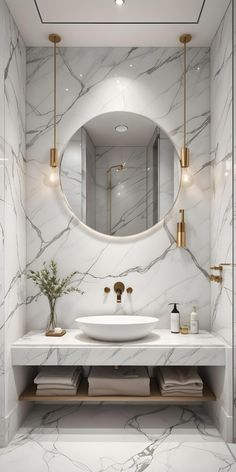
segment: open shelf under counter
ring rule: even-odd
[[[49,396],[36,395],[36,387],[34,384],[28,387],[21,395],[19,399],[22,401],[43,402],[43,401],[50,402],[67,402],[71,403],[86,402],[130,402],[134,403],[139,402],[172,403],[176,404],[177,403],[198,403],[202,402],[215,401],[216,399],[215,395],[210,390],[207,386],[204,386],[202,397],[190,396],[171,396],[167,397],[161,396],[156,380],[152,377],[150,384],[150,388],[151,392],[149,396],[136,396],[118,395],[88,396],[88,384],[87,379],[83,379],[77,394],[72,396],[53,396],[55,395]]]
[[[116,342],[105,342],[97,341],[87,337],[79,329],[68,330],[64,337],[48,337],[41,331],[34,331],[30,332],[12,344],[12,365],[34,366],[47,365],[72,365],[89,366],[106,365],[153,366],[168,365],[172,366],[176,365],[215,366],[224,366],[226,357],[227,348],[230,349],[222,340],[211,333],[206,331],[201,331],[196,335],[171,334],[169,330],[163,329],[155,330],[149,336],[137,341],[120,343]]]

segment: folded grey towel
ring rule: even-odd
[[[80,382],[82,378],[82,373],[78,371],[78,375],[75,380],[73,385],[65,385],[57,383],[37,384],[37,390],[51,389],[55,389],[62,390],[66,389],[69,390],[71,389],[72,390],[79,385]]]
[[[79,372],[81,372],[81,368],[76,366],[69,367],[65,366],[61,366],[49,367],[45,366],[40,369],[38,375],[34,378],[34,383],[43,385],[52,384],[68,385],[70,386],[76,384]]]
[[[162,389],[160,390],[161,396],[168,397],[180,396],[181,397],[193,396],[196,397],[202,397],[203,395],[203,391],[199,392],[200,391],[194,391],[196,390],[185,392],[187,391],[181,390],[177,390],[172,392],[168,392],[164,391]]]
[[[88,379],[89,388],[88,393],[89,396],[107,395],[130,395],[145,396],[150,395],[150,380],[147,369],[144,367],[135,367],[121,366],[118,370],[108,366],[102,367],[92,367]]]
[[[171,387],[175,386],[181,388],[184,386],[192,386],[193,388],[197,386],[203,386],[203,382],[197,371],[197,368],[191,366],[177,367],[178,366],[173,367],[169,367],[163,366],[165,367],[159,367],[158,372],[159,381],[162,387]]]
[[[36,392],[36,396],[71,396],[76,395],[78,390],[78,387],[71,389],[45,389],[37,389]]]

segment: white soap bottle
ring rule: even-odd
[[[198,334],[199,332],[199,323],[198,314],[195,306],[193,306],[193,310],[190,315],[190,333],[193,334]]]
[[[180,314],[177,308],[178,303],[171,303],[168,305],[174,305],[174,307],[171,313],[171,333],[177,334],[180,333]]]

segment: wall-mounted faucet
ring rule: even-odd
[[[122,295],[125,290],[125,285],[121,282],[116,282],[113,287],[115,292],[117,296],[116,299],[117,303],[121,303],[121,301]],[[132,287],[128,287],[126,290],[127,294],[130,295],[133,293],[133,289]],[[110,292],[110,288],[109,287],[105,287],[104,290],[104,292],[107,296]]]
[[[114,290],[117,295],[117,303],[121,303],[121,298],[123,291],[124,293],[125,288],[124,284],[121,282],[116,282],[114,285]]]

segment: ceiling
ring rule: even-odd
[[[140,115],[128,112],[121,111],[119,112],[109,112],[94,118],[87,123],[84,127],[92,140],[95,146],[147,146],[149,143],[153,135],[157,125],[149,119]],[[114,130],[117,125],[125,125],[128,127],[128,131],[124,133],[120,133]]]
[[[183,33],[191,33],[193,37],[192,46],[209,46],[230,0],[126,0],[124,6],[117,6],[113,0],[6,0],[10,10],[18,26],[27,46],[48,46],[48,34],[57,33],[61,35],[63,40],[62,45],[67,47],[122,46],[126,47],[133,46],[178,46],[178,36]]]

